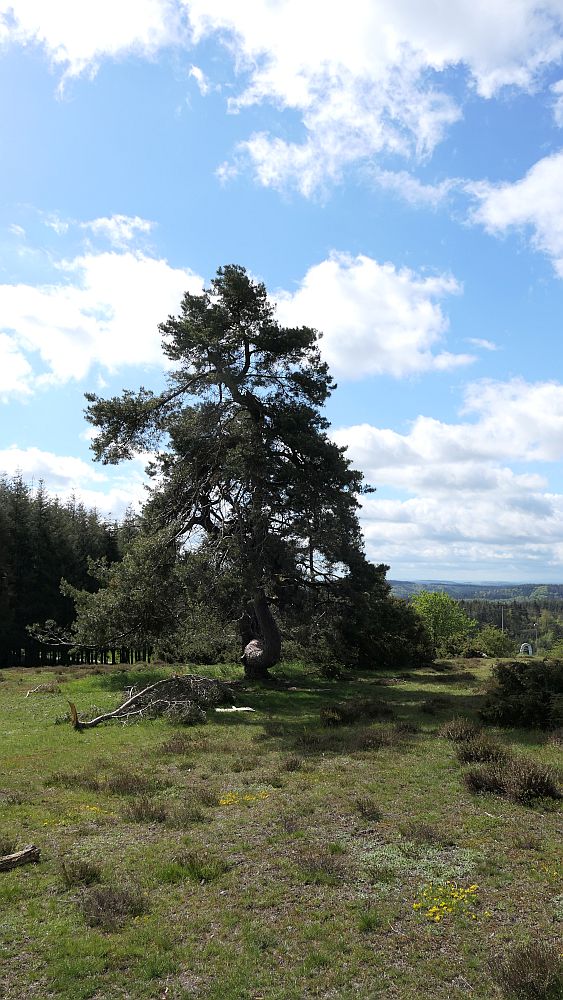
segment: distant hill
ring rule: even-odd
[[[393,594],[398,597],[407,598],[416,594],[423,590],[434,591],[443,591],[458,600],[517,601],[524,601],[529,600],[540,601],[563,598],[563,584],[520,584],[500,583],[496,584],[474,583],[460,583],[449,581],[424,580],[418,581],[397,581],[389,580]]]

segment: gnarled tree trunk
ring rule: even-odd
[[[260,589],[251,600],[248,611],[242,617],[239,623],[241,636],[244,646],[244,650],[241,660],[244,665],[246,677],[254,679],[267,678],[268,670],[279,661],[281,653],[281,638],[278,626],[272,614],[264,590]]]

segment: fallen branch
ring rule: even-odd
[[[80,731],[97,726],[104,722],[113,720],[126,721],[131,718],[145,714],[149,716],[162,715],[183,707],[187,709],[191,706],[201,709],[202,705],[210,706],[233,701],[233,692],[223,683],[213,679],[197,677],[193,675],[183,675],[162,679],[151,684],[135,693],[133,689],[129,691],[126,700],[113,711],[102,714],[92,720],[80,720],[75,704],[69,701],[71,722],[74,729]]]
[[[6,856],[0,857],[0,871],[6,871],[25,864],[38,862],[40,858],[40,849],[33,845],[28,845],[22,850]]]

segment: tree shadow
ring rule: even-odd
[[[222,714],[214,720],[219,727],[244,726],[253,730],[252,741],[283,752],[297,753],[304,758],[374,751],[390,746],[401,752],[409,752],[418,735],[426,735],[449,718],[460,714],[477,718],[484,695],[464,691],[432,692],[424,687],[406,688],[401,678],[391,685],[379,682],[386,679],[375,674],[367,678],[363,674],[352,676],[345,681],[314,681],[306,677],[282,688],[263,688],[252,685],[238,690],[237,701],[254,709],[255,713]],[[321,710],[353,702],[358,702],[358,713],[351,725],[322,725]],[[416,679],[422,685],[432,682],[438,686],[443,682],[443,675],[413,674],[408,676],[409,683]],[[362,715],[361,702],[366,704],[366,713]]]

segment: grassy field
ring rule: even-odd
[[[159,719],[129,725],[113,724],[78,733],[65,720],[68,698],[85,712],[116,707],[123,688],[166,675],[166,668],[135,670],[0,671],[0,855],[34,842],[41,850],[41,863],[0,874],[0,996],[6,999],[57,997],[73,1000],[127,998],[294,1000],[305,998],[492,998],[504,995],[498,986],[499,957],[527,939],[549,945],[560,942],[563,908],[561,804],[549,798],[528,806],[501,796],[471,794],[463,778],[470,765],[457,759],[460,745],[438,734],[444,722],[460,715],[476,720],[488,665],[459,661],[446,668],[401,675],[366,673],[335,682],[288,664],[276,671],[283,686],[240,688],[236,701],[257,711],[224,716],[209,711],[207,724],[184,729]],[[562,747],[538,732],[487,730],[507,750],[555,766]],[[369,703],[371,718],[352,717],[348,726],[321,725],[336,719],[326,709],[347,698]],[[198,669],[209,676],[237,676],[238,668]],[[49,689],[25,695],[40,683]]]

